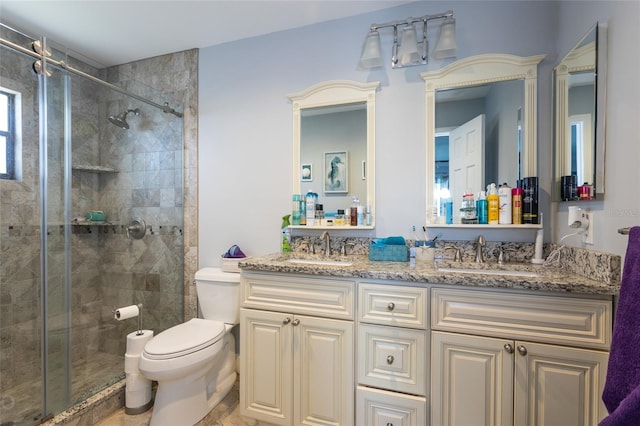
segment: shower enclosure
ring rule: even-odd
[[[180,102],[137,82],[130,67],[96,69],[42,38],[38,40],[0,25],[0,155],[10,150],[0,168],[8,161],[11,171],[0,178],[0,425],[34,425],[64,410],[123,378],[126,335],[138,327],[135,319],[115,321],[112,311],[116,307],[142,303],[143,326],[157,333],[184,320],[183,161],[183,122]],[[135,239],[129,224],[138,217],[146,223],[146,231]],[[105,211],[106,221],[86,220],[86,212]]]

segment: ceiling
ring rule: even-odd
[[[117,65],[149,57],[195,48],[201,48],[241,39],[356,15],[408,3],[400,0],[354,0],[350,1],[324,0],[313,1],[299,0],[272,1],[266,0],[251,1],[247,0],[223,1],[212,0],[184,1],[131,0],[127,1],[104,0],[0,0],[0,19],[2,23],[26,33],[35,38],[43,35],[76,53],[81,58],[98,67]]]

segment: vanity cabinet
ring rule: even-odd
[[[502,292],[433,288],[431,296],[432,331],[431,336],[431,425],[471,424],[476,425],[527,425],[548,424],[595,425],[608,414],[600,397],[604,386],[612,327],[612,308],[610,300],[570,297],[533,295]]]
[[[282,274],[254,273],[243,271],[241,282],[240,348],[240,394],[241,414],[250,425],[260,422],[276,425],[352,425],[354,420],[354,292],[355,284],[352,280],[322,279]]]
[[[428,290],[424,288],[363,282],[358,284],[358,355],[357,372],[358,386],[356,392],[356,425],[394,425],[415,426],[427,424],[427,368],[429,364],[427,330],[427,306]]]

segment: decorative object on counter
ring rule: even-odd
[[[523,192],[523,223],[528,224],[536,224],[540,223],[538,213],[538,177],[525,177],[522,184]]]
[[[523,191],[521,187],[517,187],[512,189],[512,224],[522,224],[522,199]]]
[[[393,237],[379,238],[373,241],[372,242],[369,248],[369,260],[376,261],[391,261],[404,262],[408,261],[408,249],[404,238],[400,236],[391,236]]]
[[[436,19],[443,19],[440,30],[440,34],[432,54],[435,59],[455,58],[457,47],[455,32],[455,21],[452,10],[442,13],[417,17],[411,17],[404,20],[372,25],[364,43],[358,67],[365,70],[383,67],[384,63],[382,59],[379,29],[393,27],[393,41],[391,63],[391,68],[399,68],[426,64],[428,60],[427,22]],[[414,24],[419,24],[422,36],[422,41],[418,41]],[[400,40],[398,36],[399,27],[401,34]]]
[[[640,335],[638,331],[638,322],[640,318],[640,305],[637,301],[640,297],[640,227],[632,227],[629,232],[629,238],[615,318],[606,379],[602,399],[610,415],[599,424],[604,426],[637,424],[640,419],[640,371],[637,367],[637,355],[640,348]]]
[[[281,234],[282,232],[281,239],[281,251],[284,253],[291,252],[291,232],[289,227],[290,225],[290,215],[286,215],[282,217]]]
[[[506,182],[499,186],[498,192],[499,200],[499,224],[512,224],[512,189]]]
[[[415,257],[416,261],[420,261],[433,262],[435,259],[435,240],[429,240],[427,241],[416,241],[415,253]]]
[[[90,211],[85,214],[85,219],[89,221],[98,222],[102,222],[106,221],[106,214],[102,211]]]
[[[244,252],[240,249],[238,245],[232,245],[221,257],[220,268],[223,272],[237,273],[241,272],[238,266],[239,261],[247,257]]]

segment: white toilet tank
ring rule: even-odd
[[[224,272],[219,268],[207,267],[197,271],[195,277],[196,287],[199,305],[204,319],[220,321],[229,324],[237,324],[239,321],[239,313],[240,307],[239,292],[240,274]]]

